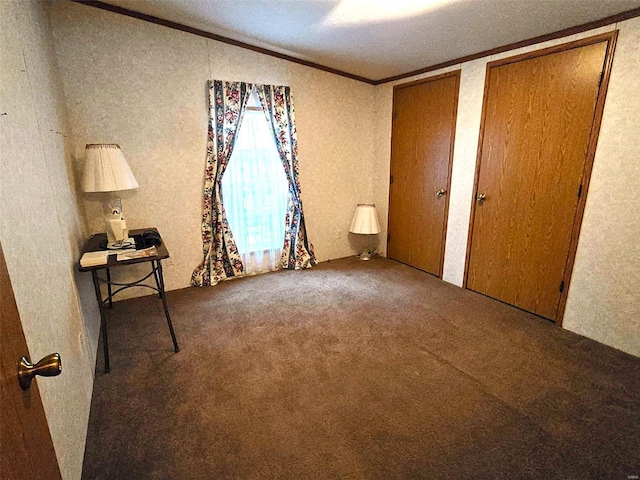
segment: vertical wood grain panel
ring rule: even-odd
[[[389,257],[441,277],[442,271],[454,136],[460,73],[456,71],[414,83],[397,87],[394,91],[394,115],[392,132],[391,174],[393,181],[390,186],[389,215],[389,232],[388,253]],[[446,191],[445,195],[438,197],[435,193],[442,189]]]
[[[553,320],[557,318],[561,294],[560,288],[571,253],[571,240],[580,201],[578,191],[584,179],[601,80],[608,45],[608,38],[602,41],[557,51],[527,55],[516,61],[507,61],[488,66],[482,136],[479,152],[479,167],[476,193],[486,194],[485,204],[475,204],[470,242],[467,287]]]
[[[56,455],[51,438],[36,379],[29,390],[23,392],[19,386],[17,367],[22,356],[30,357],[2,248],[0,243],[0,479],[5,480],[55,480],[61,478]],[[30,359],[35,363],[38,359]]]

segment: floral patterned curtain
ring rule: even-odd
[[[215,80],[209,82],[209,119],[204,191],[204,207],[202,224],[203,262],[193,271],[191,283],[196,286],[214,285],[224,279],[242,274],[244,269],[227,220],[223,204],[221,183],[223,175],[232,153],[236,135],[240,127],[247,102],[253,88],[252,84],[241,82],[226,82]]]
[[[275,139],[289,185],[289,195],[288,208],[285,219],[285,236],[281,264],[281,268],[296,269],[309,268],[317,264],[312,244],[308,241],[304,218],[298,178],[297,139],[295,120],[295,112],[290,92],[290,86],[255,85],[260,102]]]

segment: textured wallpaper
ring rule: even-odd
[[[440,74],[458,68],[462,69],[455,142],[443,279],[460,287],[463,281],[469,223],[487,62],[609,31],[619,28],[620,32],[596,156],[564,320],[565,328],[636,355],[640,355],[640,303],[638,293],[640,289],[640,249],[637,245],[640,229],[638,210],[640,206],[640,161],[640,136],[640,94],[640,19],[636,18],[618,24],[476,60],[396,82],[400,84]],[[384,213],[381,223],[386,236],[391,131],[392,95],[393,84],[385,84],[376,88],[373,184],[376,202]]]
[[[93,383],[93,376],[98,336],[99,316],[91,279],[76,272],[77,259],[84,236],[82,217],[75,193],[64,96],[57,73],[48,17],[43,2],[15,2],[1,1],[0,6],[0,34],[2,39],[0,103],[2,107],[0,147],[1,161],[1,239],[31,359],[33,363],[53,352],[61,353],[64,373],[55,379],[39,379],[38,384],[62,475],[66,479],[80,479]]]
[[[564,327],[640,357],[640,52],[640,17],[617,24],[620,30],[587,200],[564,320]]]
[[[207,80],[216,79],[290,85],[296,109],[299,146],[300,180],[308,233],[319,261],[348,256],[356,253],[347,232],[357,203],[373,201],[371,165],[373,157],[372,141],[374,87],[341,77],[236,47],[109,12],[69,2],[58,2],[51,7],[58,59],[66,94],[78,176],[83,170],[85,143],[119,143],[141,187],[123,194],[124,212],[130,229],[158,226],[171,254],[165,273],[167,288],[174,289],[188,286],[192,271],[201,260],[200,228],[207,127]],[[103,231],[100,194],[84,194],[89,231]],[[134,295],[148,294],[143,290],[129,290]]]

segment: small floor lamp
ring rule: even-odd
[[[374,235],[380,233],[379,221],[378,223],[376,208],[374,204],[358,204],[355,212],[351,226],[349,231],[355,234],[364,235]],[[369,260],[371,256],[371,252],[367,249],[358,255],[361,260]]]
[[[83,192],[114,192],[138,188],[139,186],[118,144],[86,144],[86,161],[83,180]],[[122,248],[128,246],[128,231],[122,209],[122,200],[118,197],[113,197],[103,203],[103,211],[107,234],[108,248]]]

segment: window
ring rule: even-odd
[[[283,166],[270,127],[260,106],[256,93],[253,91],[243,118],[231,158],[222,179],[222,191],[226,213],[236,244],[245,264],[246,273],[253,273],[274,268],[280,257],[284,239],[285,218],[288,195],[288,185]],[[264,256],[269,256],[271,265],[262,265]]]

